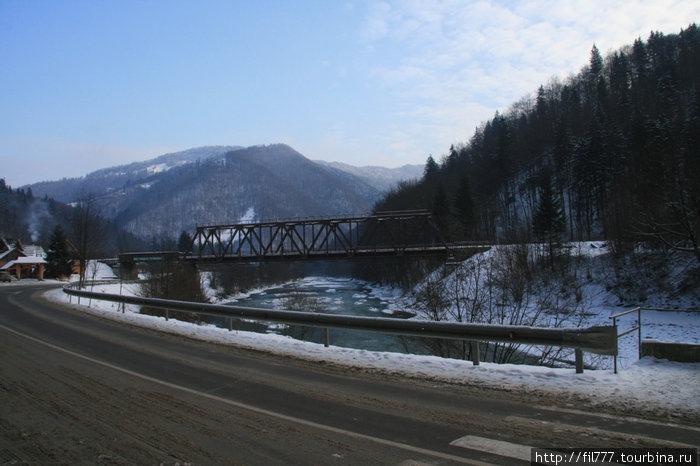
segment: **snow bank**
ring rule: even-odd
[[[197,339],[275,353],[310,360],[355,367],[370,371],[379,371],[458,384],[473,385],[500,390],[536,392],[546,395],[576,399],[590,405],[622,408],[674,417],[682,415],[700,416],[700,363],[677,363],[645,357],[616,375],[609,370],[588,370],[583,374],[576,374],[572,368],[551,368],[521,365],[484,363],[476,367],[470,362],[436,357],[361,350],[338,347],[325,348],[322,344],[299,341],[286,336],[226,330],[212,325],[197,325],[160,317],[138,314],[138,306],[126,306],[123,312],[117,303],[93,300],[89,308],[87,299],[81,299],[81,305],[77,306],[77,298],[71,297],[72,305],[75,309],[128,323]],[[69,297],[59,289],[45,293],[48,299],[64,303],[69,303]],[[95,285],[94,291],[119,294],[120,284]],[[133,294],[136,290],[135,285],[124,285],[120,291],[125,294]]]
[[[95,261],[88,261],[86,268],[86,276],[88,280],[103,280],[116,279],[117,277],[113,271],[111,267],[101,262]]]

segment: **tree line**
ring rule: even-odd
[[[70,206],[46,197],[40,198],[35,197],[31,189],[13,189],[0,177],[0,236],[11,242],[18,240],[23,244],[39,244],[47,251],[47,269],[45,277],[70,276],[70,265],[73,260],[79,261],[81,271],[85,271],[88,260],[103,257],[114,257],[120,252],[128,250],[143,250],[146,243],[120,228],[115,223],[104,219],[99,214],[94,196],[87,194],[80,195]]]
[[[700,263],[699,245],[700,191],[700,31],[695,23],[675,35],[652,32],[646,41],[639,40],[604,57],[594,44],[587,64],[579,73],[564,80],[554,79],[538,88],[535,96],[526,96],[476,129],[468,143],[452,148],[438,161],[429,156],[421,180],[399,184],[376,205],[376,211],[421,208],[431,210],[444,233],[450,240],[537,240],[548,243],[555,239],[581,240],[606,239],[618,250],[641,240],[653,246],[691,251]]]

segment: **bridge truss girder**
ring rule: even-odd
[[[198,226],[186,259],[202,261],[233,261],[298,260],[379,256],[445,254],[448,249],[430,213],[425,211],[405,211],[380,213],[362,217],[327,218],[205,226]]]

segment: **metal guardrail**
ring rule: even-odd
[[[242,318],[279,323],[301,325],[328,329],[333,328],[420,337],[450,339],[477,342],[481,341],[514,343],[575,348],[576,372],[583,373],[583,351],[604,355],[617,355],[617,330],[615,326],[598,326],[583,328],[543,328],[523,326],[515,326],[399,319],[389,318],[353,316],[253,308],[249,307],[180,301],[101,293],[74,289],[70,285],[62,289],[67,295],[122,303],[148,306],[168,310],[174,310],[227,318]],[[478,343],[475,345],[473,364],[479,365]]]
[[[700,312],[700,310],[692,309],[679,309],[657,308],[637,307],[608,317],[613,320],[613,326],[617,327],[617,320],[621,317],[636,312],[637,314],[637,325],[618,334],[617,338],[625,336],[635,331],[638,331],[638,355],[640,360],[642,356],[642,322],[641,315],[643,310],[667,312]],[[614,373],[617,374],[617,355],[614,355]]]

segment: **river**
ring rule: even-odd
[[[401,292],[395,288],[374,286],[370,283],[359,279],[327,277],[306,277],[279,285],[247,292],[236,297],[226,304],[264,308],[289,309],[303,311],[312,310],[325,313],[375,317],[386,317],[405,318],[409,316],[400,306],[398,302]],[[395,336],[376,333],[330,329],[330,345],[377,351],[405,352],[404,344],[407,340]],[[324,342],[324,329],[290,328],[286,326],[269,324],[266,331],[290,335],[296,338],[318,342]]]

